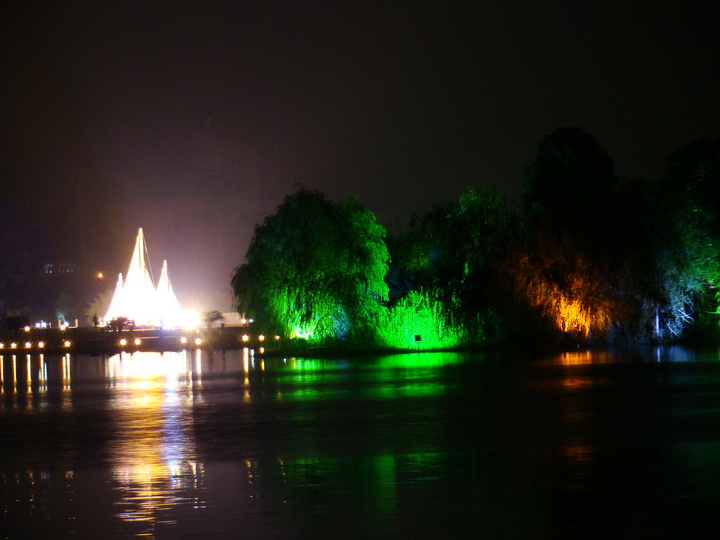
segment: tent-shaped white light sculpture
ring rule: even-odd
[[[107,313],[104,318],[106,322],[118,317],[126,317],[138,326],[149,325],[170,327],[182,325],[183,319],[183,312],[173,290],[167,268],[167,261],[163,262],[162,273],[156,289],[153,283],[146,261],[145,256],[147,250],[142,228],[139,228],[132,259],[124,283],[122,274],[119,275],[117,286]]]
[[[156,291],[157,301],[157,308],[159,312],[161,325],[168,327],[172,327],[181,326],[184,321],[184,313],[174,293],[167,269],[167,261],[164,259],[161,276],[158,283]]]

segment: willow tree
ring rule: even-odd
[[[544,340],[569,335],[580,341],[594,339],[607,332],[619,309],[618,305],[624,293],[616,282],[618,267],[630,254],[620,249],[627,234],[622,228],[616,212],[618,181],[612,160],[595,137],[576,127],[559,129],[539,140],[535,160],[524,169],[525,189],[524,244],[515,255],[515,263],[507,269],[512,286],[530,310],[541,318],[533,327],[543,328]]]
[[[422,336],[423,344],[432,347],[446,347],[461,344],[486,344],[499,338],[498,319],[498,302],[495,258],[512,236],[513,225],[502,194],[496,189],[489,189],[479,192],[471,187],[459,199],[457,203],[445,203],[411,220],[409,230],[403,233],[394,244],[392,282],[395,296],[387,329],[398,336],[393,340],[386,336],[388,343],[395,344],[406,337],[421,334],[435,336],[429,340]]]
[[[384,280],[389,257],[384,240],[386,232],[371,212],[360,205],[354,197],[339,203],[331,201],[321,192],[301,188],[285,198],[274,215],[267,217],[262,224],[256,226],[244,263],[235,269],[232,282],[236,310],[255,319],[261,327],[280,334],[303,338],[313,342],[325,342],[335,339],[358,340],[372,338],[383,307],[382,303],[388,299],[388,288]]]
[[[666,225],[670,241],[664,244],[658,258],[658,280],[662,285],[665,302],[659,318],[660,331],[667,329],[677,338],[689,329],[712,333],[707,337],[720,338],[720,226],[720,140],[700,139],[676,150],[667,158],[664,177],[660,185],[666,197]]]

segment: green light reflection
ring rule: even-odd
[[[465,357],[457,353],[438,352],[419,354],[415,353],[372,357],[361,357],[350,360],[306,359],[289,359],[285,365],[293,372],[290,377],[283,377],[283,382],[287,384],[282,392],[283,400],[313,400],[344,397],[353,398],[378,399],[421,397],[440,395],[447,391],[447,386],[442,377],[437,377],[438,370],[463,362]]]

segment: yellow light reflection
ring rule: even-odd
[[[70,388],[70,365],[71,361],[70,354],[65,354],[62,359],[62,368],[63,384],[63,388],[67,389]]]
[[[108,368],[111,378],[116,379],[120,378],[143,379],[146,383],[154,378],[176,379],[187,372],[181,353],[135,352],[130,354],[125,352],[111,356],[108,360]]]
[[[111,457],[118,496],[118,518],[143,526],[143,536],[154,537],[158,515],[177,504],[186,494],[182,489],[197,486],[203,473],[202,464],[197,461],[193,439],[187,435],[192,432],[193,417],[185,403],[192,403],[193,386],[188,376],[194,365],[199,373],[203,353],[198,350],[190,364],[187,352],[167,353],[136,352],[132,354],[122,353],[108,359],[109,371],[122,388],[113,403],[118,438]]]
[[[561,354],[560,359],[560,363],[567,366],[576,365],[583,365],[592,364],[592,355],[590,351],[582,351],[580,352],[565,352]]]
[[[199,348],[195,352],[195,371],[196,377],[200,375],[202,372],[202,352]]]
[[[43,390],[47,390],[47,364],[44,355],[40,353],[39,361],[40,359],[39,366],[39,380],[40,386]]]
[[[557,363],[568,366],[574,366],[596,364],[604,364],[612,361],[612,357],[605,351],[581,350],[579,351],[572,351],[561,353],[557,358],[556,364]]]

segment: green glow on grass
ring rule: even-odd
[[[380,340],[387,346],[403,349],[417,349],[422,350],[448,348],[460,345],[462,336],[459,330],[449,325],[442,311],[442,302],[431,300],[426,293],[411,291],[406,298],[402,299],[396,306],[389,311],[387,323],[379,329]]]
[[[307,325],[297,325],[293,330],[290,337],[297,338],[312,341],[313,335],[314,337],[314,332],[312,328]]]

